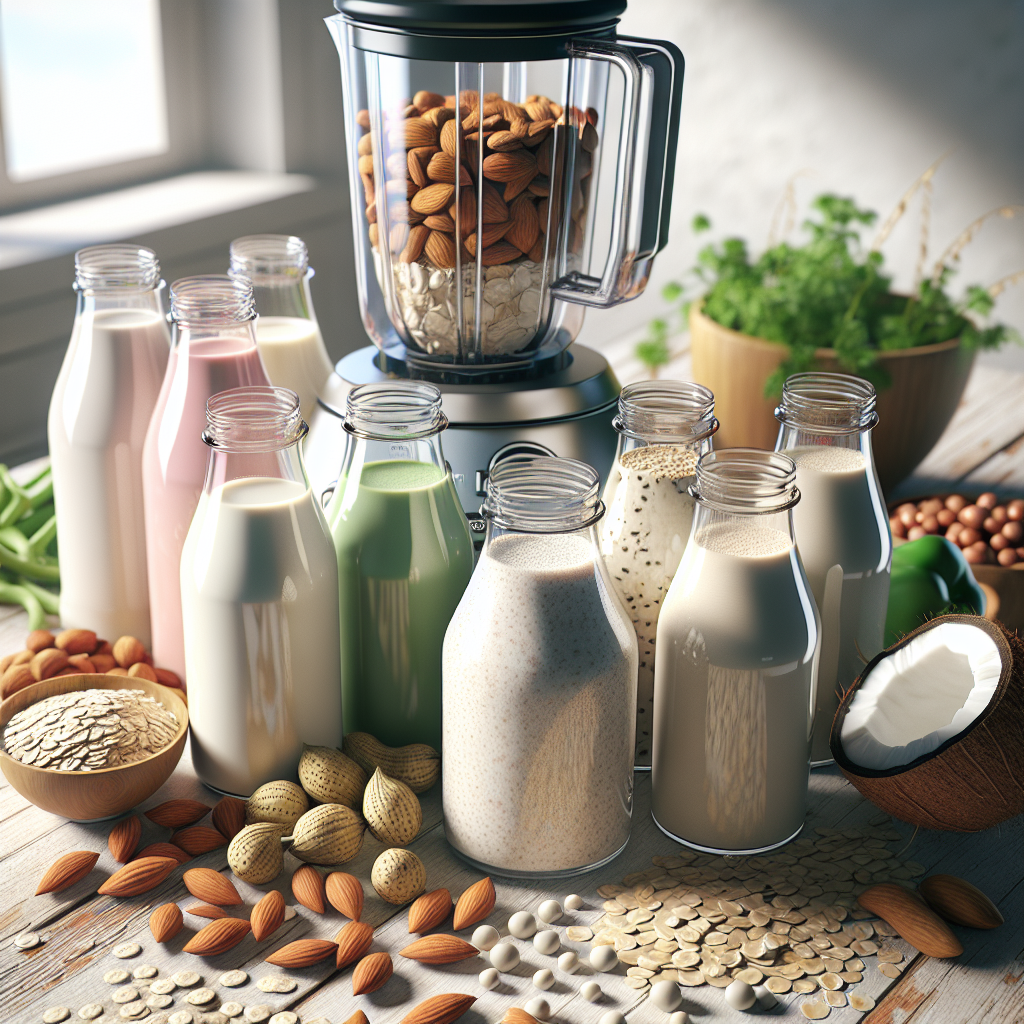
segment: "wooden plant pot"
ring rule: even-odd
[[[962,349],[957,338],[940,344],[880,353],[879,362],[891,376],[892,384],[878,393],[877,408],[879,422],[871,437],[877,470],[883,490],[889,491],[912,473],[940,438],[958,405],[973,366],[974,352]],[[721,425],[715,439],[715,448],[746,446],[769,449],[775,446],[779,425],[773,414],[778,401],[764,397],[764,384],[785,357],[786,349],[780,344],[744,334],[721,325],[705,316],[694,302],[689,312],[693,380],[710,388],[715,396],[715,411]],[[842,372],[832,348],[816,349],[816,368],[823,371]]]

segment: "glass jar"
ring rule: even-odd
[[[317,398],[333,369],[313,309],[310,286],[315,271],[309,267],[307,247],[301,238],[286,235],[262,234],[237,238],[230,245],[230,274],[248,278],[252,282],[257,315],[256,334],[261,357],[272,384],[289,388],[299,394],[303,418],[308,422],[314,411]]]
[[[600,528],[601,552],[616,591],[627,610],[637,636],[639,652],[635,767],[648,771],[651,761],[656,632],[661,607],[689,536],[695,502],[688,489],[694,480],[698,458],[712,449],[712,437],[718,427],[712,391],[698,384],[678,381],[644,381],[624,386],[619,399],[619,413],[613,423],[619,435],[616,457],[603,493],[607,511]]]
[[[757,449],[736,448],[712,452],[700,458],[694,490],[696,506],[690,537],[663,607],[658,628],[655,691],[652,812],[655,822],[669,836],[701,851],[728,854],[754,854],[785,844],[799,833],[804,823],[820,627],[816,608],[793,538],[792,510],[800,499],[793,462],[786,456]]]
[[[339,748],[343,740],[337,568],[333,544],[320,504],[313,498],[299,448],[306,431],[296,393],[278,387],[242,387],[213,395],[207,406],[208,426],[201,439],[210,448],[205,485],[182,552],[180,574],[193,764],[202,783],[218,791],[246,797],[265,782],[294,776],[304,743]]]
[[[413,2],[386,0],[334,0],[340,14],[326,20],[341,55],[358,286],[365,329],[383,354],[382,370],[391,358],[419,369],[458,374],[516,368],[526,370],[561,353],[581,330],[584,306],[608,307],[641,294],[667,235],[682,85],[683,55],[670,43],[615,35],[624,0],[568,0],[555,4],[519,0]],[[599,182],[603,152],[615,171]]]
[[[339,577],[343,700],[348,731],[366,731],[392,747],[418,742],[441,748],[441,651],[444,634],[473,572],[473,547],[469,527],[442,452],[440,434],[447,425],[437,387],[423,383],[392,381],[355,387],[347,396],[346,445],[338,480],[326,511],[336,551]]]
[[[240,386],[269,385],[256,343],[252,286],[247,279],[211,275],[179,279],[171,285],[172,346],[164,379],[146,435],[143,453],[143,481],[153,653],[156,663],[185,677],[185,664],[180,595],[180,565],[182,548],[203,489],[208,453],[202,441],[208,401],[215,393]]]
[[[596,525],[604,513],[597,471],[576,460],[542,457],[507,459],[491,470],[483,510],[488,530],[475,572],[445,637],[443,665],[444,699],[442,781],[446,838],[456,853],[483,871],[516,877],[572,875],[585,872],[613,858],[627,842],[631,823],[637,662],[636,636],[615,594],[597,546]]]
[[[892,544],[888,515],[875,468],[870,434],[877,421],[874,386],[862,378],[843,374],[814,372],[795,374],[785,382],[781,404],[775,412],[781,424],[776,449],[794,459],[801,502],[793,512],[797,545],[821,616],[823,631],[811,765],[831,764],[830,733],[841,693],[859,676],[866,663],[882,650],[889,590]]]
[[[143,442],[167,366],[170,339],[163,307],[164,286],[155,252],[132,245],[100,245],[75,253],[77,308],[71,339],[50,401],[47,429],[53,479],[61,576],[60,615],[64,628],[89,628],[106,637],[135,636],[148,648],[151,642],[145,527],[142,486]]]

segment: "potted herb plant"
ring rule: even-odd
[[[972,285],[956,300],[947,289],[961,251],[989,215],[1013,216],[1020,208],[1004,207],[976,220],[947,249],[925,275],[926,232],[914,288],[906,296],[893,292],[880,247],[919,186],[929,187],[934,165],[907,193],[869,250],[861,245],[860,230],[875,223],[876,214],[858,207],[853,200],[826,193],[812,201],[812,215],[802,225],[808,237],[803,244],[771,243],[758,258],[751,258],[746,241],[736,237],[703,247],[687,283],[666,286],[664,297],[679,304],[690,329],[693,378],[713,390],[721,426],[715,445],[773,448],[779,427],[772,414],[787,375],[810,369],[853,373],[871,380],[878,390],[879,423],[872,443],[881,483],[887,490],[909,475],[938,440],[957,407],[978,349],[995,347],[1017,334],[1008,326],[984,323],[997,295],[1011,282],[1024,278],[1023,270],[987,288]],[[661,319],[652,323],[648,339],[637,346],[637,355],[655,373],[673,358],[669,348],[670,325]],[[699,215],[692,224],[697,233],[710,229],[708,218]]]

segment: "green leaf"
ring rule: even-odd
[[[696,234],[709,230],[711,227],[711,223],[708,217],[703,214],[698,214],[693,217],[691,224],[692,230]]]

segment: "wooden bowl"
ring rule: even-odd
[[[26,765],[0,750],[0,768],[13,788],[29,801],[42,809],[76,821],[96,821],[121,815],[149,797],[166,782],[179,761],[186,741],[188,725],[188,707],[175,690],[141,678],[100,674],[81,674],[56,677],[24,687],[0,703],[0,734],[14,715],[29,705],[51,696],[86,689],[141,689],[174,714],[180,725],[171,743],[150,756],[130,764],[87,772],[60,771]]]
[[[879,353],[878,362],[891,376],[891,385],[878,392],[876,407],[880,421],[872,432],[872,448],[882,490],[889,491],[910,474],[934,446],[955,412],[973,366],[974,353],[961,347],[958,338],[933,345]],[[746,446],[773,450],[780,428],[773,411],[779,402],[764,397],[764,383],[786,356],[785,346],[729,329],[706,317],[695,302],[690,309],[692,377],[715,393],[715,412],[721,424],[715,439],[715,448]],[[815,370],[841,372],[834,349],[818,348],[815,354]]]

